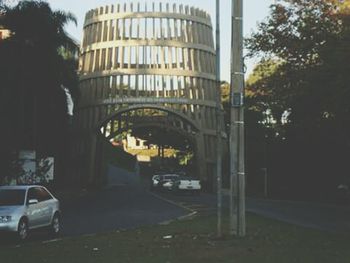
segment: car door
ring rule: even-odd
[[[29,189],[28,188],[27,199],[27,215],[29,222],[29,227],[31,228],[35,228],[39,226],[40,226],[42,219],[42,205],[39,201],[39,197],[35,188],[33,187]],[[34,199],[38,200],[38,203],[34,204],[29,204],[29,200],[33,200]]]
[[[39,198],[39,202],[41,203],[41,224],[47,225],[51,223],[51,217],[53,213],[53,209],[54,203],[53,197],[50,195],[46,189],[42,187],[37,187],[36,190],[38,194]]]

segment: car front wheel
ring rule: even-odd
[[[23,240],[27,239],[28,235],[28,231],[29,231],[27,220],[26,221],[23,217],[19,222],[17,232],[17,236],[20,241],[25,241]]]
[[[61,220],[59,214],[56,213],[53,218],[52,220],[51,227],[51,235],[52,233],[55,237],[56,236],[60,233],[61,229]]]

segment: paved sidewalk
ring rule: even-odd
[[[251,212],[271,218],[290,223],[306,227],[308,227],[339,233],[350,233],[350,207],[337,205],[302,202],[301,202],[270,200],[247,198],[247,210]]]
[[[331,204],[327,204],[307,202],[294,201],[251,198],[247,198],[247,204],[246,202],[247,211],[270,218],[297,225],[307,227],[338,233],[350,233],[350,206]],[[225,189],[224,194],[228,199],[229,191]]]

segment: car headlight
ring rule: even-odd
[[[12,217],[10,216],[0,216],[0,223],[6,223],[11,221],[12,219]]]

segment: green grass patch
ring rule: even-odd
[[[225,237],[219,240],[215,238],[216,220],[215,216],[207,217],[198,217],[192,220],[179,221],[163,226],[155,226],[104,234],[88,237],[69,238],[56,242],[44,244],[39,243],[27,244],[17,248],[0,248],[0,261],[6,263],[18,262],[87,263],[91,262],[106,263],[118,262],[167,263],[192,263],[196,262],[205,263],[218,263],[222,262],[233,263],[287,263],[291,262],[310,263],[324,263],[350,262],[349,236],[328,233],[320,231],[307,229],[283,223],[249,214],[247,218],[247,238],[237,238]],[[224,226],[227,228],[227,221]]]

